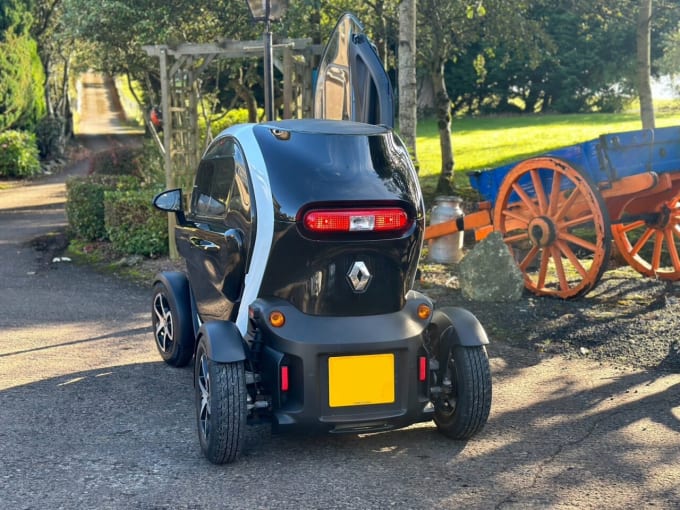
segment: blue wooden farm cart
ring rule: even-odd
[[[481,194],[480,210],[461,219],[429,227],[426,232],[427,239],[466,229],[474,229],[478,240],[494,230],[501,234],[524,275],[526,288],[536,294],[567,299],[584,295],[597,284],[609,262],[613,240],[620,255],[630,266],[647,277],[680,281],[680,126],[600,135],[597,139],[489,170],[473,172],[469,176],[472,187]]]

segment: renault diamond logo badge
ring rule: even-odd
[[[356,261],[351,268],[347,275],[347,277],[351,286],[356,293],[361,293],[366,290],[372,277],[368,269],[363,261]]]

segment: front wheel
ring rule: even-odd
[[[218,363],[208,358],[204,344],[201,339],[196,354],[195,381],[196,411],[199,439],[202,451],[209,461],[216,464],[222,464],[234,461],[242,449],[244,443],[247,412],[247,404],[246,383],[244,362]]]
[[[602,276],[609,258],[611,242],[610,222],[608,212],[601,194],[587,176],[566,162],[552,157],[539,157],[525,160],[514,167],[505,177],[500,185],[494,209],[493,223],[496,231],[500,232],[524,275],[525,287],[534,294],[569,299],[584,295],[592,289]]]
[[[487,354],[484,346],[455,346],[452,350],[442,383],[444,390],[442,394],[435,402],[434,420],[438,430],[447,436],[454,439],[468,439],[481,430],[487,422],[491,406],[492,388],[491,373]]]

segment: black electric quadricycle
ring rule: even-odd
[[[222,132],[207,149],[198,166],[193,191],[185,208],[181,190],[169,190],[155,197],[155,207],[176,214],[175,242],[188,271],[158,273],[153,287],[152,316],[156,345],[166,363],[183,367],[193,359],[197,424],[201,448],[208,459],[215,463],[233,462],[243,447],[246,424],[270,421],[274,432],[292,430],[337,433],[362,433],[384,431],[434,419],[439,430],[453,439],[468,439],[486,424],[491,406],[491,376],[485,345],[489,342],[482,326],[470,312],[456,307],[436,309],[429,298],[413,289],[424,234],[425,208],[417,177],[407,150],[393,131],[392,92],[377,55],[352,16],[342,17],[324,54],[317,82],[314,119],[278,121],[235,126]]]

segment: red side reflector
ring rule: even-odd
[[[340,210],[313,210],[305,214],[303,221],[306,228],[314,232],[342,232],[371,231],[380,232],[401,230],[408,224],[408,217],[405,211],[399,208],[380,208],[382,209]]]
[[[281,391],[285,391],[284,392],[289,390],[289,367],[287,366],[281,366],[281,386],[280,384]]]
[[[427,377],[427,358],[424,356],[420,356],[418,360],[418,379],[421,383],[422,382],[426,381]]]

